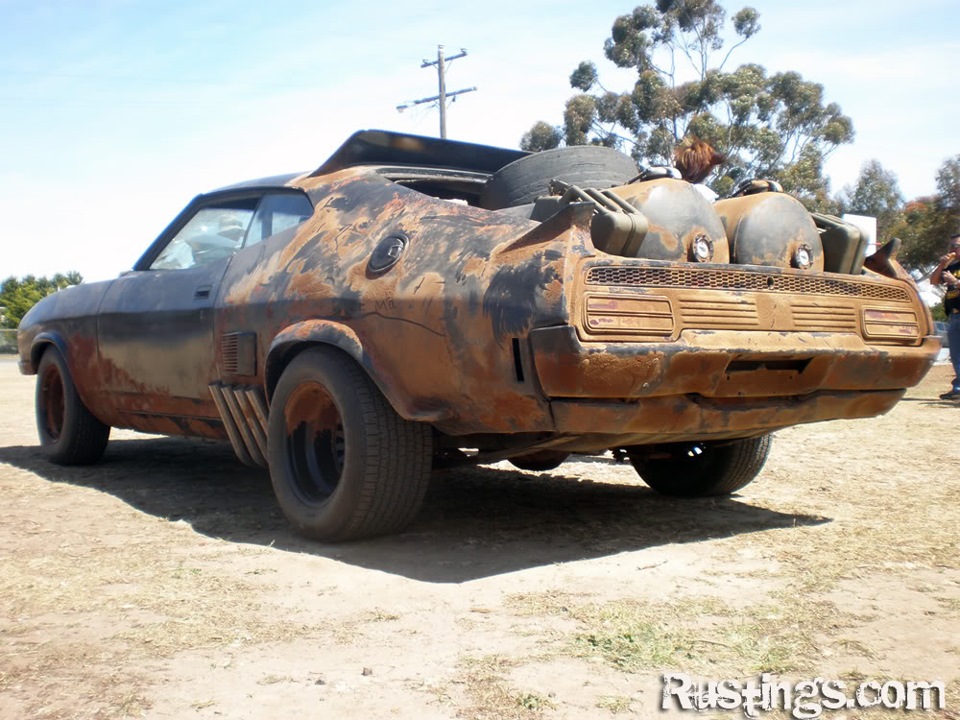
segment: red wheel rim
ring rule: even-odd
[[[63,380],[57,367],[50,367],[42,378],[41,391],[43,414],[43,426],[48,436],[55,441],[60,438],[63,430],[65,411],[65,396]]]

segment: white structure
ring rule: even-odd
[[[866,256],[873,254],[876,250],[877,242],[877,222],[875,217],[865,216],[850,214],[843,214],[842,219],[858,228],[866,239],[867,243]]]

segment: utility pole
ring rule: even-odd
[[[424,60],[421,66],[423,68],[436,65],[438,73],[438,95],[412,101],[396,106],[399,113],[412,106],[430,102],[437,102],[439,106],[440,118],[440,137],[445,140],[447,136],[446,123],[446,107],[448,98],[454,98],[458,95],[478,90],[473,87],[450,92],[446,92],[445,72],[447,63],[466,56],[468,52],[462,48],[459,54],[444,58],[444,45],[438,45],[438,51],[437,60],[433,61]]]

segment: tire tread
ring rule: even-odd
[[[38,367],[37,378],[36,405],[37,425],[43,451],[51,462],[62,465],[89,465],[101,460],[108,443],[111,428],[95,417],[85,405],[77,392],[65,359],[58,348],[50,346],[43,353]],[[64,395],[64,411],[63,426],[60,438],[55,440],[46,435],[41,408],[41,386],[49,364],[55,365],[60,376]]]
[[[652,489],[661,494],[684,497],[701,497],[729,495],[743,488],[758,476],[768,458],[772,442],[772,435],[766,435],[732,441],[707,448],[709,456],[693,461],[681,456],[667,459],[647,460],[639,453],[630,454],[631,462],[640,476]],[[681,448],[688,446],[682,443]]]
[[[341,513],[320,511],[314,519],[306,518],[277,485],[289,480],[279,476],[283,461],[274,455],[280,452],[280,421],[271,424],[271,475],[278,498],[286,515],[301,532],[313,538],[328,541],[351,540],[396,532],[413,520],[420,508],[430,479],[432,448],[432,430],[428,425],[405,420],[396,413],[383,395],[356,362],[339,351],[326,348],[311,348],[298,355],[284,373],[273,398],[283,398],[287,385],[313,373],[343,405],[353,403],[354,408],[341,407],[341,414],[357,414],[359,427],[344,431],[348,442],[362,442],[361,468],[351,467],[358,477],[342,477],[341,482],[355,482],[358,486],[344,490],[353,494]],[[282,414],[282,408],[272,408],[271,414]]]

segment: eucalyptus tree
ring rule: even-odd
[[[603,55],[618,68],[633,70],[633,85],[623,90],[605,88],[595,62],[582,61],[570,75],[570,85],[578,92],[567,101],[560,128],[540,121],[520,140],[524,149],[539,150],[561,145],[600,144],[628,151],[643,164],[669,164],[674,146],[689,133],[712,143],[728,160],[711,183],[721,194],[745,176],[774,178],[814,206],[829,205],[829,184],[823,173],[824,161],[838,146],[853,141],[853,124],[838,104],[825,102],[823,86],[790,71],[769,74],[763,66],[752,62],[728,69],[734,51],[760,31],[759,14],[753,7],[743,7],[728,18],[726,10],[715,0],[657,0],[655,4],[636,7],[632,13],[615,18]]]
[[[907,203],[899,220],[893,229],[893,233],[903,241],[901,260],[910,267],[928,272],[943,253],[948,239],[953,235],[960,232],[960,154],[945,160],[939,168],[936,177],[937,191],[934,195],[915,199]]]
[[[900,189],[897,176],[893,172],[886,170],[878,160],[870,160],[862,166],[858,178],[852,186],[847,186],[838,195],[839,212],[871,216],[877,219],[877,242],[883,244],[892,237],[904,210],[904,198]]]

